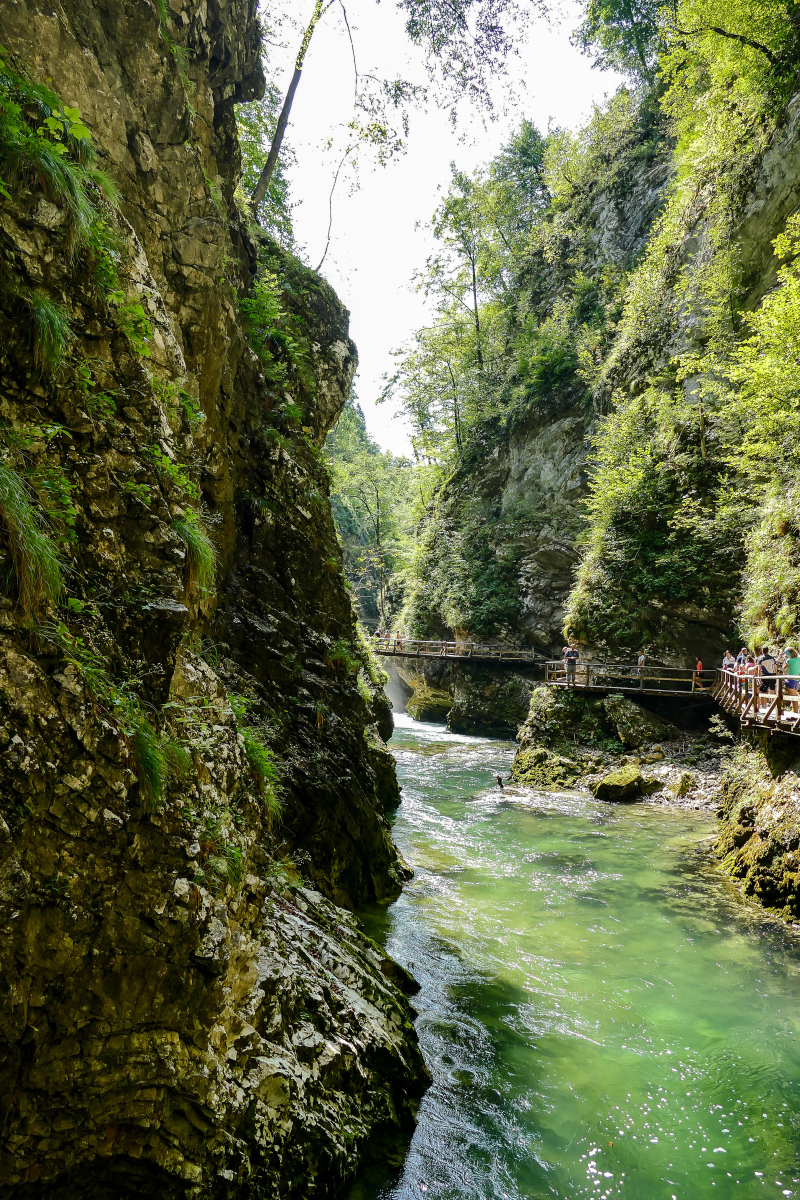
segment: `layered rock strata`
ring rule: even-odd
[[[59,497],[66,597],[27,616],[12,585],[0,603],[0,1191],[2,1197],[207,1197],[339,1195],[369,1146],[388,1129],[409,1129],[426,1080],[399,971],[364,938],[342,907],[395,897],[405,873],[392,845],[386,814],[399,797],[392,760],[383,743],[391,718],[357,639],[318,451],[343,405],[356,362],[345,311],[327,285],[270,244],[254,241],[233,200],[239,165],[233,106],[263,90],[254,3],[173,2],[168,11],[142,0],[109,5],[26,0],[2,11],[0,40],[33,79],[46,81],[87,123],[100,165],[119,189],[120,203],[101,201],[113,259],[75,248],[73,215],[35,174],[23,175],[0,207],[0,247],[5,272],[0,300],[0,422],[34,495]],[[302,370],[277,377],[251,351],[238,313],[261,256],[282,280],[283,304],[308,340]],[[67,328],[65,356],[56,370],[37,364],[36,304],[59,310]],[[199,584],[186,526],[196,520],[217,547],[216,579]],[[4,512],[0,572],[13,579],[15,544]],[[98,280],[98,260],[116,277]]]

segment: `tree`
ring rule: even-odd
[[[273,85],[268,85],[264,98],[236,106],[236,116],[242,163],[242,190],[248,195],[252,194],[261,172],[265,146],[269,145],[275,125],[280,98],[279,90]],[[256,208],[256,215],[260,224],[288,249],[294,245],[291,217],[292,206],[286,168],[294,160],[291,150],[284,147],[275,165],[268,188]]]
[[[326,11],[332,6],[335,0],[329,0],[328,4],[323,4],[323,0],[316,0],[311,19],[305,30],[295,62],[294,71],[277,121],[268,156],[251,195],[253,206],[257,210],[267,192],[277,163],[295,94],[299,84],[306,53],[317,25]]]
[[[429,74],[449,101],[453,120],[460,99],[464,96],[491,109],[491,82],[506,73],[506,60],[514,51],[520,23],[525,17],[516,0],[451,0],[446,4],[433,3],[429,0],[398,0],[398,7],[406,16],[406,31],[411,43],[423,49]],[[424,96],[424,90],[401,79],[387,80],[369,76],[360,77],[349,21],[343,0],[316,0],[311,18],[303,33],[292,76],[277,120],[268,155],[251,194],[252,203],[257,210],[268,191],[279,157],[294,100],[311,40],[323,16],[337,1],[341,9],[353,50],[355,78],[355,106],[368,116],[364,126],[389,125],[387,114],[391,108],[401,111],[402,128],[407,132],[408,117],[404,106]],[[532,10],[545,11],[544,0],[526,0]]]
[[[654,82],[660,51],[663,45],[660,35],[660,12],[664,6],[657,0],[589,0],[584,20],[573,35],[575,44],[585,53],[595,55],[595,65],[603,69],[613,69],[631,75],[649,85]]]
[[[326,457],[331,475],[331,492],[333,512],[344,553],[346,574],[356,592],[363,617],[387,623],[391,613],[391,591],[394,578],[402,567],[412,538],[415,496],[412,464],[407,459],[383,452],[368,435],[362,411],[355,398],[351,396],[334,430],[328,435]]]

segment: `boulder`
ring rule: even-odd
[[[530,787],[547,788],[567,788],[573,786],[581,773],[581,766],[572,759],[556,754],[544,747],[539,746],[531,749],[520,749],[515,756],[511,772],[513,781]]]
[[[691,772],[683,771],[678,777],[673,779],[669,785],[668,791],[676,797],[684,797],[697,786],[697,779]]]
[[[633,763],[629,763],[614,771],[607,774],[591,788],[597,799],[617,802],[632,801],[637,799],[642,793],[644,782],[639,765]]]
[[[603,707],[606,715],[624,745],[634,749],[648,743],[670,740],[679,736],[679,728],[665,721],[623,696],[618,694],[606,697],[603,701]]]

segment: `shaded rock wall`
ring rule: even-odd
[[[723,774],[720,835],[715,846],[726,870],[741,883],[743,893],[788,921],[797,921],[800,915],[800,760],[794,738],[777,736],[771,739],[755,730],[747,742],[737,747]]]
[[[412,691],[405,703],[406,711],[416,719],[443,722],[454,732],[505,737],[513,737],[528,713],[532,692],[541,673],[540,668],[494,668],[477,665],[469,667],[450,661],[397,659],[395,668],[399,677]]]
[[[237,298],[249,285],[259,251],[234,206],[238,161],[233,105],[262,91],[252,0],[172,3],[169,37],[186,52],[187,79],[148,0],[104,4],[28,2],[4,6],[0,40],[84,116],[103,167],[121,190],[120,210],[106,214],[116,236],[119,288],[128,307],[141,305],[150,327],[145,348],[130,333],[85,256],[71,256],[67,215],[31,178],[0,203],[0,422],[26,438],[28,464],[70,482],[75,532],[63,544],[69,603],[26,624],[12,590],[0,603],[0,1194],[4,1197],[336,1196],[351,1178],[373,1133],[408,1127],[427,1078],[396,973],[338,907],[396,896],[404,876],[384,816],[398,795],[392,760],[380,740],[390,727],[387,703],[331,657],[335,643],[359,649],[317,450],[343,405],[356,363],[345,311],[328,286],[272,247],[261,247],[280,266],[285,305],[308,330],[307,369],[279,384],[265,376],[240,327]],[[67,360],[53,376],[33,367],[30,288],[63,307],[72,328]],[[160,744],[179,743],[184,756],[161,797],[149,794],[142,755],[123,713],[127,695],[135,695]],[[185,515],[192,486],[220,556],[215,587],[199,589],[174,523]],[[242,696],[281,769],[282,814],[269,805],[230,694]],[[303,426],[280,415],[288,400],[303,407]],[[0,570],[9,569],[8,541],[2,539]],[[320,892],[301,885],[297,864]]]

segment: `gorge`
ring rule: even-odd
[[[434,221],[441,249],[425,276],[437,317],[406,346],[385,394],[403,407],[413,434],[414,462],[373,444],[352,388],[358,359],[342,299],[292,248],[281,170],[265,207],[254,212],[241,185],[260,167],[253,149],[269,34],[251,0],[6,0],[0,6],[0,1179],[1,1200],[114,1200],[121,1196],[222,1200],[383,1195],[649,1195],[673,1167],[660,1151],[605,1175],[598,1156],[635,1127],[630,1113],[615,1135],[601,1079],[616,1096],[630,1046],[600,1024],[606,977],[579,984],[584,939],[599,960],[607,931],[583,916],[594,903],[621,924],[611,1004],[635,1049],[635,1105],[646,1115],[653,1037],[662,1060],[678,1050],[681,1013],[722,942],[752,1029],[742,1034],[727,996],[724,1022],[697,1033],[716,997],[712,987],[692,1006],[686,1077],[698,1080],[697,1106],[739,1105],[768,1107],[757,1139],[733,1132],[748,1182],[698,1171],[694,1141],[680,1142],[681,1195],[755,1194],[767,1164],[787,1196],[797,1181],[796,923],[800,916],[800,741],[743,732],[718,717],[544,690],[540,670],[397,661],[389,687],[365,629],[529,648],[550,659],[574,636],[586,658],[692,665],[696,653],[715,664],[729,638],[781,647],[800,637],[797,483],[800,185],[797,19],[792,6],[687,0],[679,28],[643,8],[647,53],[614,8],[587,7],[581,37],[631,77],[579,133],[522,123],[484,171],[454,174]],[[644,997],[653,981],[659,920],[671,925],[670,955],[695,963],[648,1013],[628,1022],[627,974]],[[632,806],[609,805],[595,789],[620,767],[638,779]],[[542,1072],[539,1090],[488,1065],[517,1038],[521,1076]],[[570,1061],[561,1080],[537,1058],[539,1038]],[[757,1045],[767,1031],[777,1046],[770,1066]],[[521,923],[506,945],[501,910]],[[640,923],[649,947],[632,951]]]

